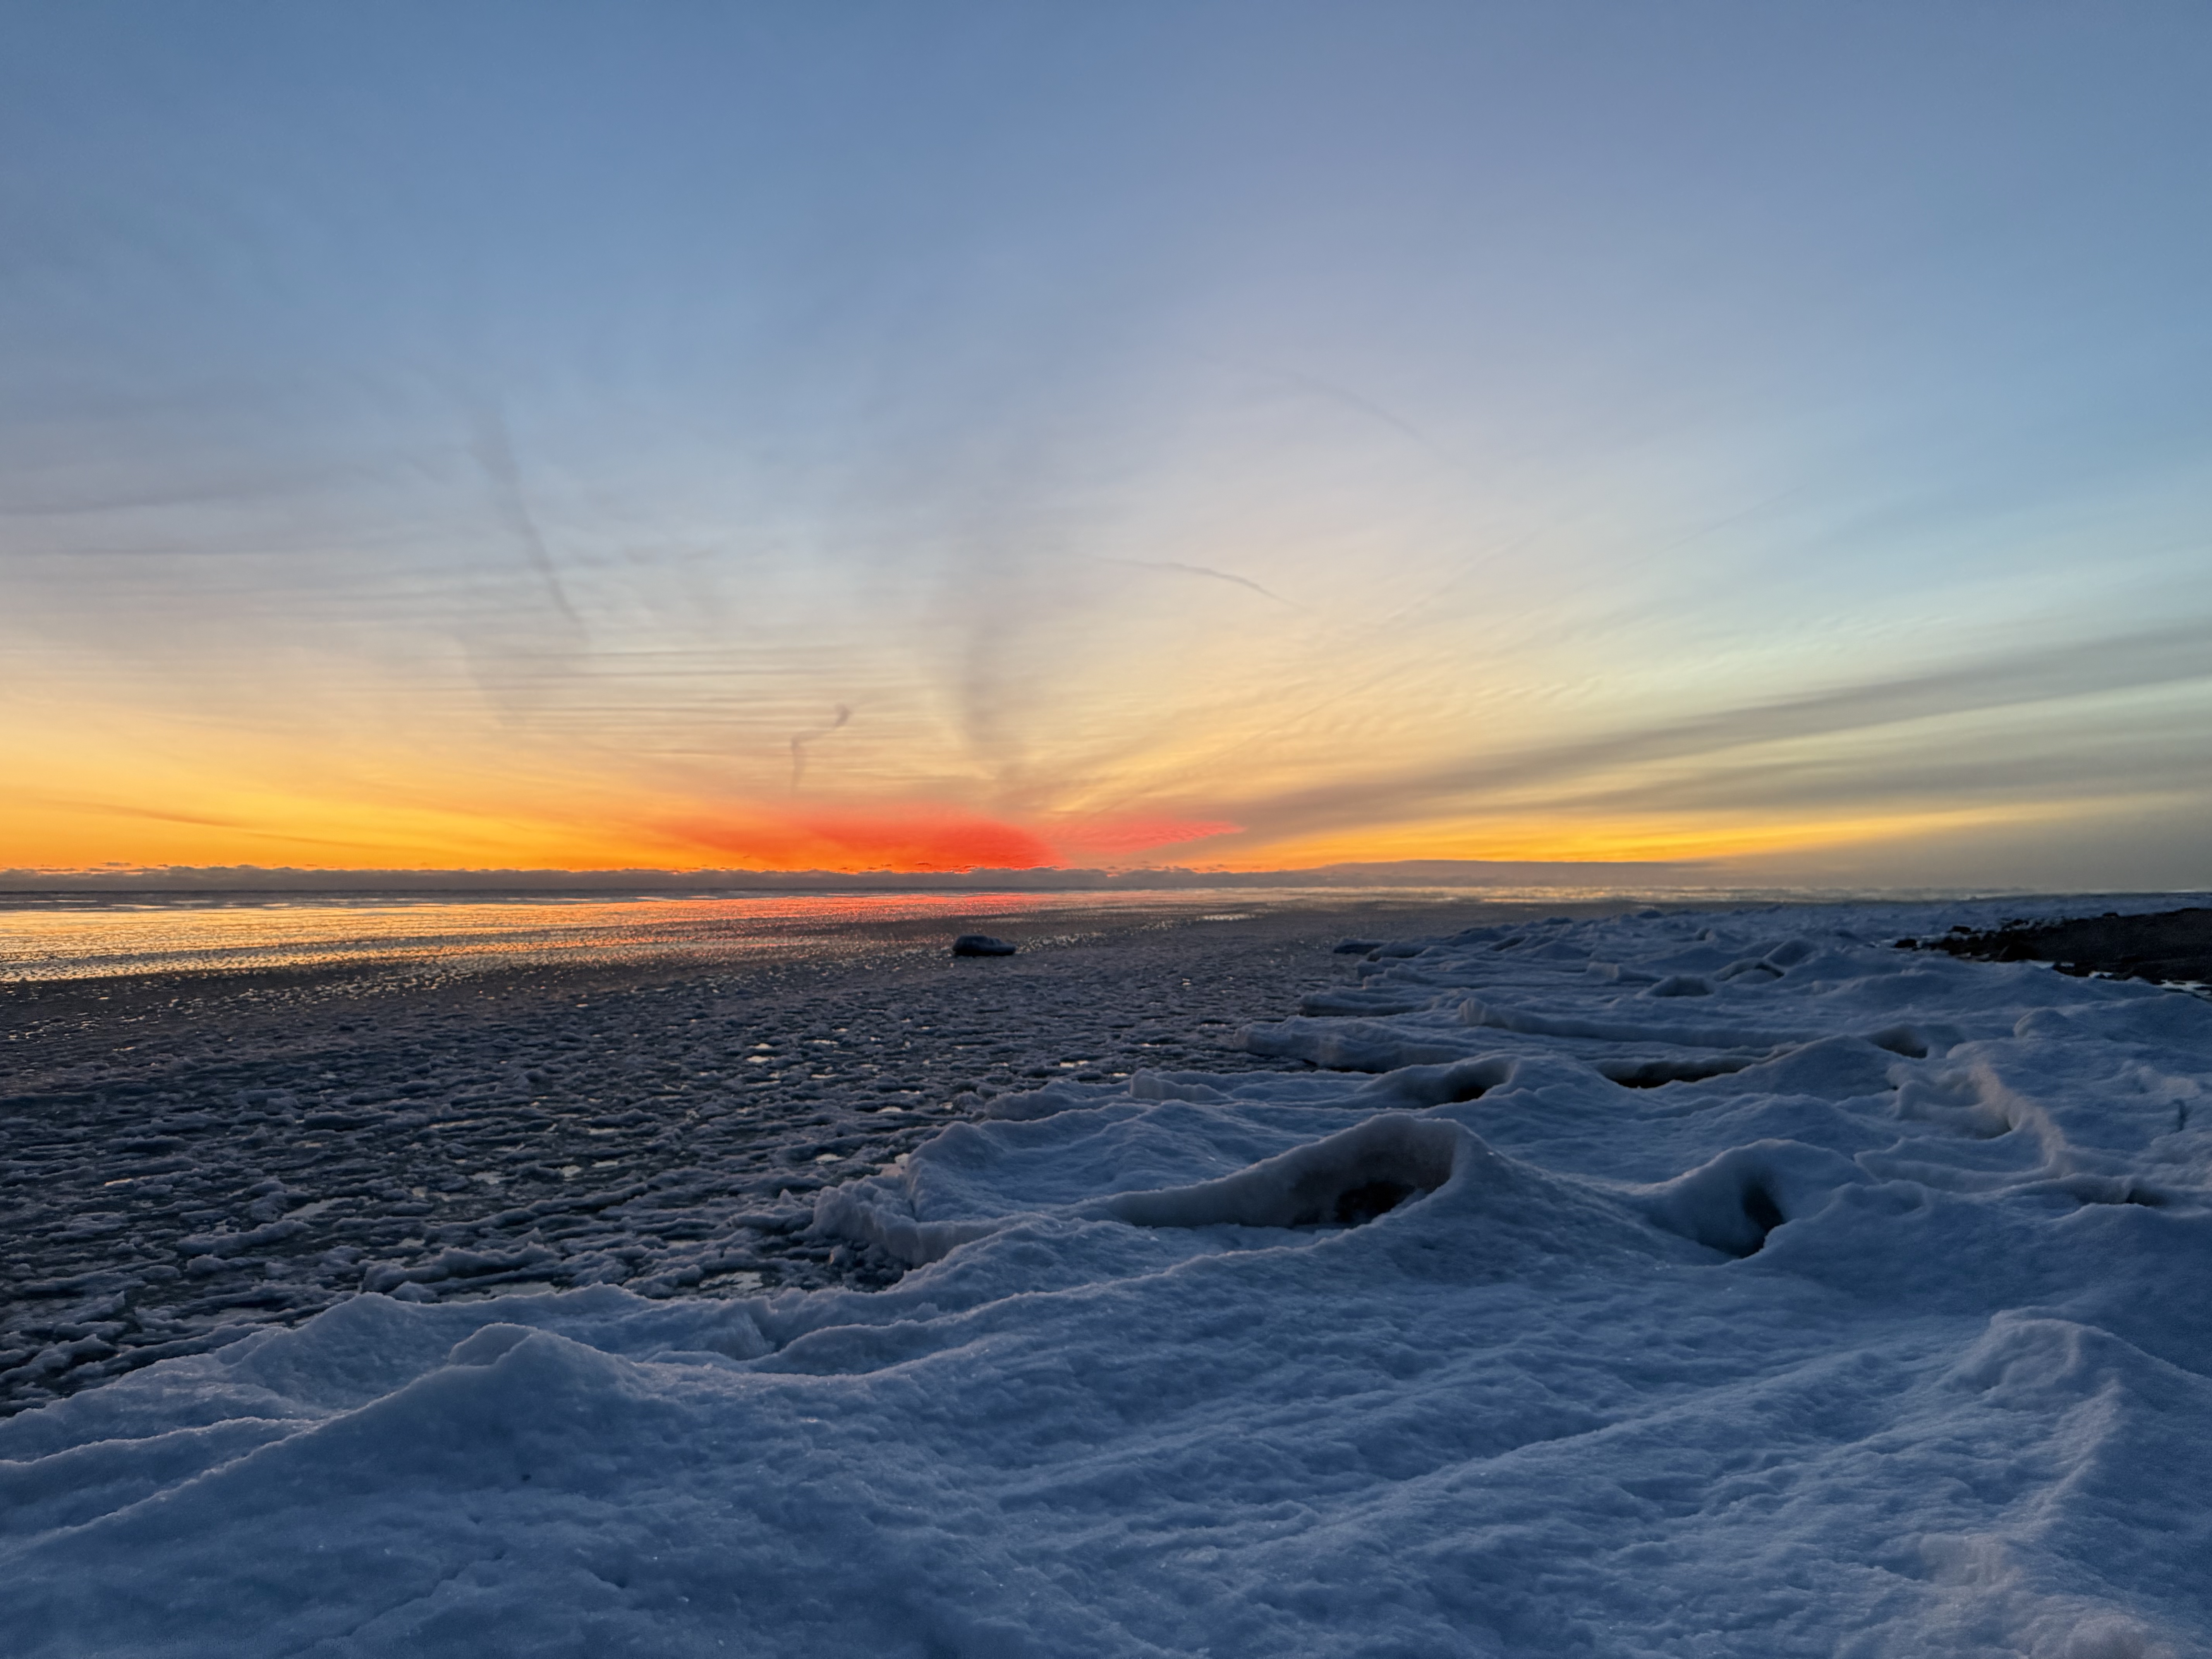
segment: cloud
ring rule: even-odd
[[[1242,372],[1285,384],[1317,398],[1352,410],[1399,434],[1454,472],[1466,472],[1466,466],[1419,427],[1364,395],[1328,380],[1298,371],[1274,366],[1240,362],[1206,351],[1200,356]]]
[[[570,623],[580,628],[582,623],[568,597],[529,502],[505,417],[496,403],[474,402],[470,412],[476,433],[468,448],[490,483],[493,502],[504,525],[512,532],[540,580],[547,599]]]
[[[806,763],[805,744],[842,727],[850,721],[852,710],[846,705],[840,703],[834,706],[834,716],[828,725],[793,735],[790,740],[792,763],[790,787],[792,792],[796,794],[803,780]]]
[[[1062,853],[1082,858],[1111,858],[1239,833],[1243,826],[1223,819],[1192,820],[1155,815],[1120,815],[1084,819],[1050,826],[1053,841]]]
[[[748,866],[787,869],[941,871],[977,868],[1035,868],[1060,863],[1055,849],[1037,835],[1017,824],[930,803],[904,803],[860,810],[770,816],[756,809],[735,808],[724,816],[665,823],[659,830],[673,842],[738,860]]]
[[[1308,609],[1276,593],[1252,579],[1202,565],[1175,561],[1152,561],[1101,556],[1084,556],[1092,562],[1134,568],[1183,574],[1231,584],[1249,590],[1278,604],[1302,611]]]
[[[1618,769],[1656,762],[1696,759],[1784,741],[1841,738],[1896,726],[2119,691],[2151,690],[2212,678],[2212,621],[2197,621],[2069,645],[2045,646],[1988,657],[1960,666],[1869,681],[1807,696],[1726,708],[1686,719],[1630,727],[1599,737],[1386,775],[1346,779],[1234,804],[1229,808],[1264,836],[1397,822],[1468,810],[1486,794],[1588,785]],[[2042,781],[2063,785],[2069,758],[2055,754]],[[1642,793],[1632,784],[1608,794],[1608,805],[1626,805]],[[1675,786],[1674,805],[1688,805]]]

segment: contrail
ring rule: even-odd
[[[538,524],[529,508],[507,424],[497,405],[486,404],[471,409],[477,434],[469,450],[489,478],[499,512],[522,544],[527,558],[543,582],[553,605],[573,623],[581,623],[566,594]]]
[[[1354,410],[1395,430],[1454,471],[1465,474],[1470,469],[1417,425],[1358,392],[1304,372],[1269,364],[1249,362],[1203,349],[1195,354],[1201,358],[1237,371],[1286,383],[1316,396]]]
[[[1270,374],[1367,416],[1396,430],[1454,470],[1466,471],[1465,466],[1421,428],[1387,408],[1355,392],[1299,371],[1273,367],[1261,367],[1260,373]]]
[[[1186,574],[1231,583],[1250,590],[1273,602],[1300,611],[1307,608],[1286,599],[1249,578],[1207,567],[1175,561],[1150,561],[1086,555],[1092,562],[1132,568]]]
[[[851,719],[851,709],[841,703],[834,706],[834,718],[827,726],[794,735],[790,741],[792,761],[791,792],[795,793],[800,786],[805,766],[805,744],[844,726]]]

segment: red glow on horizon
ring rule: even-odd
[[[711,823],[694,822],[670,827],[679,838],[755,866],[786,870],[889,871],[917,874],[979,868],[1026,869],[1055,866],[1063,862],[1056,850],[1041,836],[1012,823],[933,808],[919,808],[902,811],[820,813],[788,820]]]
[[[1061,847],[1078,849],[1087,855],[1117,855],[1239,833],[1244,826],[1224,820],[1187,820],[1158,816],[1133,816],[1096,820],[1056,831]]]

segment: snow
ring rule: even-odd
[[[1863,906],[1520,922],[1358,953],[1330,1004],[1249,1031],[1252,1053],[1316,1070],[1146,1073],[1000,1096],[878,1171],[814,1194],[813,1236],[908,1264],[890,1285],[653,1301],[613,1285],[458,1303],[359,1293],[307,1321],[158,1363],[0,1425],[0,1548],[11,1654],[1044,1655],[2010,1655],[2142,1659],[2212,1649],[2212,1005],[2183,993],[1890,948],[1930,928],[1933,908]]]

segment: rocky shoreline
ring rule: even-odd
[[[2015,921],[1992,928],[1954,927],[1944,937],[1922,940],[1899,940],[1900,945],[1936,951],[1963,958],[2001,962],[2049,962],[2063,973],[2199,986],[2212,983],[2212,908],[2191,908],[2145,915],[2108,914],[2052,921]]]

